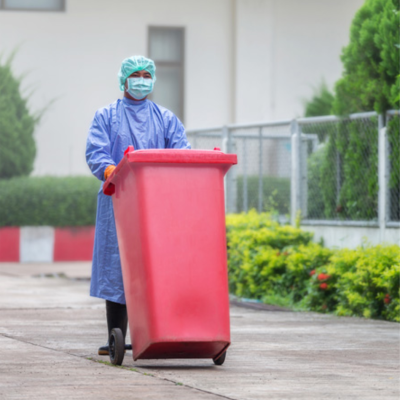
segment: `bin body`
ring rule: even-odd
[[[215,151],[175,150],[140,150],[129,151],[105,184],[105,191],[111,188],[123,277],[134,359],[169,358],[215,358],[230,345],[229,297],[227,271],[224,194],[224,176],[232,164],[236,164],[236,156]]]

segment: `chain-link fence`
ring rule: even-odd
[[[216,128],[210,128],[202,129],[194,131],[190,130],[187,131],[187,137],[191,145],[192,149],[200,149],[211,150],[216,147],[222,149],[224,140],[221,126]]]
[[[258,124],[237,125],[186,131],[193,149],[212,149],[218,146],[222,151],[238,154],[238,164],[229,171],[226,178],[226,212],[246,212],[253,208],[259,211],[276,211],[283,220],[289,215],[293,224],[299,211],[304,224],[336,224],[370,226],[400,226],[400,119],[398,111],[389,111],[385,117],[374,112],[354,114],[346,118],[331,116],[300,119]]]
[[[389,111],[386,116],[386,143],[388,156],[387,171],[386,175],[387,177],[387,219],[389,223],[394,222],[400,222],[400,114],[396,111]]]
[[[301,195],[301,213],[303,219],[316,220],[378,221],[378,116],[374,113],[356,115],[343,119],[332,117],[310,118],[298,120],[299,132],[301,132],[300,155],[301,184],[299,188]],[[309,135],[315,135],[315,142],[306,139]]]
[[[276,211],[283,219],[287,219],[290,213],[291,146],[290,120],[264,124],[232,125],[219,128],[213,128],[187,131],[187,135],[193,149],[212,149],[217,146],[226,152],[237,153],[239,163],[228,172],[226,180],[226,203],[228,212],[246,212],[253,208],[259,211]]]
[[[260,126],[247,127],[233,126],[228,128],[231,136],[234,149],[238,156],[238,164],[233,170],[237,190],[234,211],[247,211],[253,208],[259,211],[277,211],[281,216],[290,215],[290,187],[291,165],[290,133],[289,131],[290,121],[283,121],[279,123]]]

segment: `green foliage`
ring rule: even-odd
[[[263,206],[264,210],[268,211],[272,210],[276,211],[280,214],[289,214],[290,196],[290,178],[283,178],[267,176],[263,176]],[[258,176],[248,176],[247,179],[248,203],[248,209],[258,208],[258,202],[259,180]],[[241,211],[244,207],[243,189],[244,183],[243,176],[238,176],[237,181],[237,209]]]
[[[323,116],[332,114],[332,108],[334,99],[333,95],[328,88],[325,82],[322,82],[318,88],[314,90],[313,97],[305,103],[305,117]]]
[[[311,154],[307,161],[308,177],[308,211],[307,218],[312,219],[334,219],[341,215],[340,212],[342,211],[337,202],[338,195],[337,190],[337,144],[336,137],[332,135],[327,142],[322,144],[315,152]],[[330,128],[335,130],[339,129],[335,126]]]
[[[308,158],[308,187],[309,191],[308,204],[308,218],[314,218],[364,220],[373,220],[377,218],[378,198],[378,122],[376,117],[365,120],[350,120],[346,119],[330,127],[329,139],[315,152]],[[398,181],[399,169],[396,169],[396,162],[394,157],[398,154],[398,149],[393,147],[392,156],[394,168],[391,168],[391,179],[394,183],[393,189]],[[392,139],[395,140],[396,135],[392,135]]]
[[[318,135],[321,142],[325,142],[324,147],[311,157],[308,163],[308,174],[314,181],[309,180],[309,188],[314,195],[309,197],[309,218],[334,218],[358,220],[372,220],[377,218],[378,184],[378,141],[377,118],[368,120],[344,120],[338,124],[327,125]],[[351,28],[349,45],[343,49],[342,58],[344,69],[343,77],[336,83],[333,112],[338,115],[345,115],[374,109],[379,113],[384,113],[389,109],[399,109],[400,76],[399,71],[399,49],[400,21],[399,2],[394,0],[367,0],[354,17]],[[399,135],[393,132],[399,132],[398,118],[393,118],[389,125],[389,140],[391,148],[390,188],[392,201],[390,205],[391,219],[398,219],[400,212],[400,195],[398,189],[400,182],[400,172]],[[304,133],[308,132],[313,126],[305,126]],[[338,162],[341,168],[337,172]],[[320,196],[314,197],[319,192]]]
[[[8,178],[27,175],[31,173],[36,153],[36,148],[33,134],[35,126],[38,121],[38,117],[31,115],[27,107],[27,98],[23,98],[20,93],[21,78],[14,78],[11,68],[12,56],[2,65],[0,65],[0,178]]]
[[[399,33],[400,28],[399,21],[399,2],[395,0],[367,0],[354,17],[351,27],[349,45],[343,49],[342,60],[344,67],[343,77],[336,84],[336,95],[334,103],[334,112],[338,115],[342,115],[374,109],[380,113],[389,109],[398,108],[396,79],[399,73]]]
[[[331,312],[341,315],[363,316],[369,318],[380,318],[400,322],[399,288],[400,272],[400,248],[394,245],[390,246],[360,247],[354,250],[331,250],[311,241],[313,234],[288,226],[281,226],[275,222],[270,214],[260,214],[252,211],[247,214],[227,215],[227,224],[229,282],[231,292],[241,297],[251,298],[295,308],[323,312]]]
[[[391,93],[393,100],[394,105],[395,103],[395,107],[396,109],[400,108],[400,75],[398,75],[396,80],[396,84],[392,87]]]
[[[309,156],[307,161],[308,175],[307,184],[308,182],[308,199],[307,218],[312,219],[317,219],[321,217],[326,204],[330,205],[329,210],[335,209],[335,191],[330,191],[327,193],[329,197],[327,198],[323,196],[322,189],[323,186],[334,185],[336,182],[330,182],[330,179],[335,176],[332,171],[327,175],[325,175],[323,169],[322,169],[328,158],[327,152],[328,148],[327,144],[322,144],[318,149]],[[329,215],[334,214],[328,210],[327,214]]]
[[[95,225],[97,194],[99,188],[99,181],[92,177],[19,177],[6,180],[0,180],[0,226],[41,226],[45,225],[54,226],[80,226]]]
[[[390,208],[390,219],[393,220],[400,221],[400,120],[399,116],[396,116],[387,122],[387,135],[390,148],[389,156],[390,168],[389,188]]]
[[[253,209],[247,214],[227,215],[228,259],[230,278],[230,288],[237,295],[246,297],[261,298],[258,294],[266,294],[272,289],[274,281],[281,279],[280,275],[284,272],[285,264],[285,259],[289,254],[287,247],[311,244],[312,234],[290,226],[282,226],[272,218],[271,214],[265,213],[257,214]]]
[[[367,318],[383,318],[400,322],[399,288],[400,274],[400,250],[398,246],[390,246],[361,247],[355,250],[344,249],[336,251],[332,256],[329,265],[317,268],[315,274],[311,279],[307,296],[303,300],[305,306],[318,311],[332,311],[339,315],[351,315],[363,316]],[[326,288],[321,290],[321,282],[326,282]],[[319,280],[320,275],[325,275],[327,279]]]
[[[336,140],[338,149],[342,162],[342,184],[340,194],[340,205],[343,209],[344,217],[350,218],[354,220],[369,220],[377,218],[378,198],[378,123],[377,118],[373,118],[366,124],[356,120],[342,125]]]

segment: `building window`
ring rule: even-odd
[[[151,98],[154,102],[170,110],[182,121],[184,121],[184,28],[160,27],[149,27],[149,57],[156,63],[156,72],[157,80]]]
[[[9,10],[32,11],[65,11],[65,0],[0,0],[0,10]]]

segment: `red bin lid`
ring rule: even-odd
[[[140,163],[161,163],[190,164],[228,164],[233,165],[237,164],[237,154],[228,154],[221,152],[219,148],[215,148],[214,150],[198,150],[176,149],[162,149],[134,150],[133,146],[129,146],[124,153],[124,157],[103,185],[103,192],[107,195],[112,195],[115,190],[114,184],[112,182],[115,175],[121,168],[123,164],[127,162]]]
[[[217,150],[198,150],[176,149],[156,149],[140,150],[134,151],[133,148],[128,148],[125,154],[129,162],[148,163],[186,163],[205,164],[203,163],[212,164],[230,164],[232,165],[237,164],[237,154],[227,154]]]

